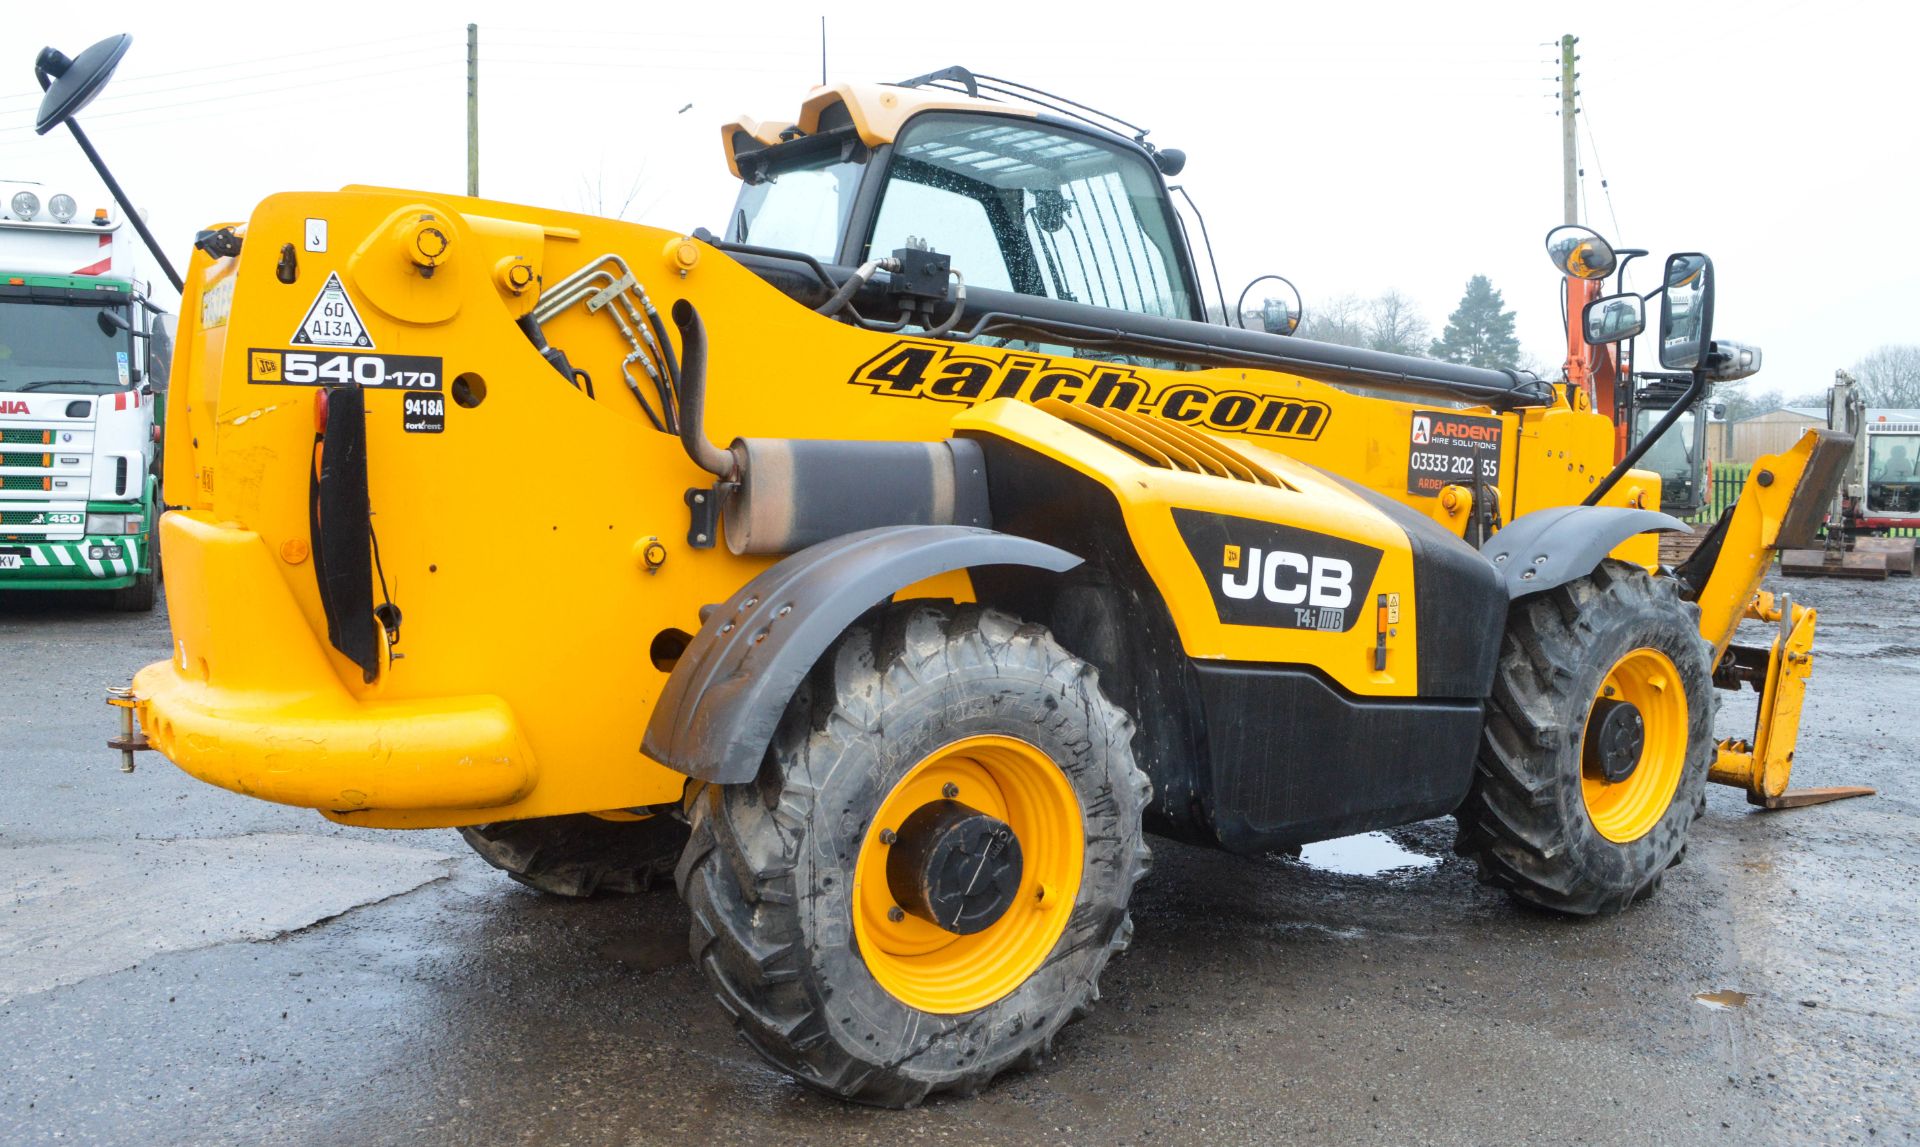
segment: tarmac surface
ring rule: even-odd
[[[1064,1032],[1052,1061],[982,1092],[900,1113],[849,1107],[807,1092],[763,1065],[732,1032],[686,956],[687,915],[671,891],[562,903],[522,889],[472,855],[455,833],[361,831],[201,785],[150,753],[129,777],[102,744],[112,725],[101,690],[169,651],[164,615],[118,616],[63,597],[0,603],[0,1064],[0,1143],[582,1143],[713,1142],[1908,1143],[1920,1138],[1920,991],[1915,985],[1920,873],[1920,582],[1786,582],[1822,612],[1795,783],[1877,785],[1879,796],[1783,813],[1757,813],[1733,790],[1713,787],[1687,856],[1656,897],[1617,917],[1578,923],[1524,911],[1475,881],[1471,864],[1452,857],[1450,819],[1310,850],[1305,858],[1240,859],[1155,840],[1156,868],[1136,897],[1134,948],[1110,965],[1096,1011]],[[1720,734],[1744,735],[1754,695],[1725,695]]]

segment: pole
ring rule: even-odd
[[[1561,112],[1562,126],[1564,223],[1578,224],[1577,167],[1577,149],[1575,129],[1577,82],[1575,46],[1579,39],[1570,34],[1561,37]]]
[[[74,118],[69,117],[66,122],[76,141],[107,187],[110,193],[158,263],[175,290],[184,293],[184,283],[153,235]]]
[[[467,68],[466,72],[467,130],[467,195],[477,197],[479,193],[478,81],[477,34],[477,25],[470,23],[467,27]]]
[[[821,84],[824,88],[828,81],[826,16],[822,15],[820,19],[821,27],[821,61],[822,67]]]

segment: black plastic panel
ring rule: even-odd
[[[1234,852],[1255,853],[1426,819],[1453,811],[1468,792],[1483,719],[1482,704],[1468,701],[1364,700],[1345,694],[1309,670],[1194,663],[1208,720],[1211,820],[1221,846]]]

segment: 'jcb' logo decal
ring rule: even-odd
[[[1281,523],[1231,516],[1183,507],[1172,509],[1173,521],[1203,575],[1219,620],[1228,624],[1337,632],[1350,630],[1364,611],[1355,607],[1371,588],[1384,551],[1352,540]]]
[[[1225,549],[1220,589],[1229,599],[1248,600],[1258,596],[1280,605],[1306,605],[1344,611],[1353,603],[1353,563],[1348,560],[1276,549],[1265,553],[1258,547],[1250,547],[1243,570],[1240,546],[1228,545]]]
[[[1329,419],[1330,407],[1316,400],[1215,389],[1189,382],[1162,383],[1159,390],[1131,368],[1017,353],[994,357],[945,344],[900,340],[857,369],[849,381],[883,395],[970,405],[1006,396],[1031,402],[1049,398],[1147,414],[1220,432],[1309,440],[1318,439]]]

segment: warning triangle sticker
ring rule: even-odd
[[[290,341],[296,344],[374,349],[374,344],[335,271],[328,278]]]

